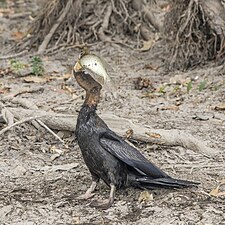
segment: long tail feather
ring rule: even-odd
[[[194,182],[185,180],[174,179],[170,177],[160,178],[154,179],[147,177],[138,177],[140,178],[136,178],[136,182],[138,182],[140,186],[148,189],[166,188],[184,188],[197,186],[199,183]]]

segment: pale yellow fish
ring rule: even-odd
[[[111,81],[111,79],[108,74],[106,70],[105,66],[102,60],[97,56],[93,54],[82,55],[81,57],[76,64],[74,68],[76,69],[74,70],[79,70],[81,69],[90,74],[96,81],[101,83],[103,85],[106,83]]]

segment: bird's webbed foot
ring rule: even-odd
[[[97,182],[96,181],[92,181],[92,183],[90,187],[89,187],[85,193],[86,194],[83,194],[77,197],[76,199],[81,200],[83,200],[91,198],[96,194],[92,193],[95,189],[97,185]]]
[[[116,190],[115,185],[111,184],[110,187],[111,187],[110,194],[109,198],[107,199],[100,200],[94,201],[90,203],[90,206],[93,207],[101,209],[107,209],[112,206],[113,202],[114,202],[115,190]]]

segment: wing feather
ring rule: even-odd
[[[142,175],[146,175],[152,177],[152,178],[169,177],[169,176],[144,157],[138,150],[130,145],[120,137],[113,132],[107,131],[102,134],[100,138],[100,145],[107,151],[114,156],[135,169]]]

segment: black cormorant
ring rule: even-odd
[[[127,143],[124,139],[108,128],[105,122],[97,115],[96,110],[100,97],[100,93],[102,86],[91,74],[94,70],[95,78],[100,75],[103,80],[109,79],[106,74],[103,65],[98,57],[94,55],[85,55],[80,57],[80,58],[74,67],[74,75],[78,83],[86,92],[86,97],[78,116],[75,133],[85,162],[92,176],[92,183],[90,187],[79,199],[87,199],[93,196],[93,191],[101,178],[111,189],[109,198],[101,201],[92,202],[91,205],[97,207],[105,209],[111,206],[113,202],[116,189],[118,189],[131,186],[150,189],[161,188],[182,188],[196,185],[196,183],[190,181],[175,179],[171,177],[161,170],[148,160],[135,148]]]

